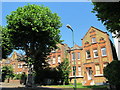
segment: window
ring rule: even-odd
[[[95,75],[100,74],[100,67],[98,63],[96,66],[95,64],[96,73],[97,74]]]
[[[72,60],[75,60],[75,53],[72,53]]]
[[[48,59],[48,64],[51,64],[51,59]]]
[[[105,67],[109,64],[107,63],[105,63],[104,62],[103,67]]]
[[[101,36],[100,41],[104,40],[103,36],[102,38]]]
[[[19,74],[22,74],[22,72],[19,72]]]
[[[80,52],[78,52],[78,60],[80,60]]]
[[[54,56],[53,58],[53,64],[57,63],[56,62],[56,60]]]
[[[79,65],[78,70],[78,75],[81,76],[81,67]]]
[[[97,49],[95,50],[93,50],[94,56],[94,58],[98,57],[98,53]]]
[[[72,70],[72,74],[75,75],[76,67],[77,66],[73,66]]]
[[[15,68],[15,62],[13,65],[13,68]]]
[[[86,58],[89,59],[91,58],[90,51],[88,49],[86,52]]]
[[[94,36],[92,39],[92,43],[96,43],[96,38]]]
[[[18,68],[21,68],[21,66],[22,65],[18,64]]]
[[[102,56],[106,56],[106,48],[104,47],[105,48],[101,48]]]
[[[21,64],[20,68],[22,68],[24,66]]]
[[[58,63],[61,63],[61,58],[59,54],[58,59]]]

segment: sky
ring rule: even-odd
[[[98,21],[97,16],[96,18],[95,13],[91,13],[92,10],[94,6],[93,6],[91,2],[2,2],[2,26],[5,26],[7,24],[6,21],[6,15],[10,15],[10,12],[14,11],[19,7],[23,7],[23,6],[28,4],[28,3],[32,4],[43,5],[49,7],[50,9],[53,13],[57,13],[58,15],[61,19],[61,21],[63,25],[60,29],[61,33],[60,32],[61,37],[62,35],[61,40],[64,40],[64,42],[62,42],[68,44],[69,47],[72,47],[73,46],[72,41],[72,34],[71,30],[66,27],[67,24],[71,25],[72,29],[73,27],[74,33],[74,40],[75,44],[80,45],[78,46],[82,46],[82,44],[81,40],[87,32],[91,26],[93,26],[103,31],[108,33],[109,34],[111,39],[112,39],[111,37],[111,33],[108,32],[105,27],[101,22],[102,21]]]

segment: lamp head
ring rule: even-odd
[[[69,29],[71,29],[72,33],[73,31],[72,27],[68,24],[65,26]]]

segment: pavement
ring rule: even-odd
[[[44,87],[45,86],[41,87],[40,86],[38,87],[25,87],[25,85],[18,84],[4,83],[0,82],[0,90],[74,90],[72,88],[70,89],[56,88]]]

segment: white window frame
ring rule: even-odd
[[[98,50],[96,49],[93,50],[94,56],[94,58],[97,58],[98,56],[96,56],[96,52],[97,54],[98,55]]]
[[[56,60],[54,56],[53,59],[53,64],[56,64]]]
[[[20,68],[20,64],[18,64],[18,68]]]
[[[78,52],[78,60],[80,60],[80,52]]]
[[[51,64],[51,59],[48,59],[48,64]]]
[[[59,54],[58,59],[58,63],[61,63],[61,56]]]
[[[104,48],[101,48],[101,52],[102,56],[107,56],[106,47],[102,47]]]
[[[104,69],[108,64],[109,63],[104,63],[103,65]]]
[[[90,57],[88,57],[88,51],[89,51],[90,54],[90,50],[88,50],[86,52],[86,59],[90,59],[91,57],[91,53],[90,55],[89,53]]]
[[[96,43],[96,37],[93,37],[92,39],[92,43]]]
[[[81,66],[78,66],[78,76],[81,76]]]
[[[95,65],[96,75],[99,75],[100,73],[100,65],[98,64]]]
[[[75,52],[73,52],[72,55],[72,60],[75,60]]]

